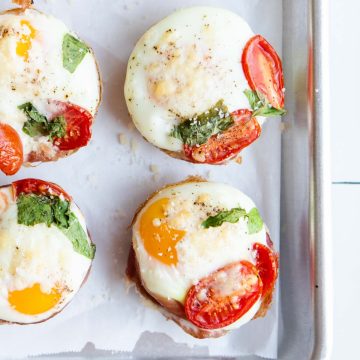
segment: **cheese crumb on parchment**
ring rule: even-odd
[[[131,149],[132,153],[134,153],[135,154],[138,148],[138,141],[137,143],[136,139],[132,138],[131,141]]]
[[[127,137],[126,134],[122,133],[119,133],[118,138],[121,145],[128,145],[129,142]]]
[[[243,158],[242,160],[242,156],[238,156],[233,160],[238,164],[242,164]]]
[[[283,132],[284,132],[290,129],[290,124],[286,122],[280,122],[280,131]]]
[[[159,171],[158,166],[155,164],[150,164],[149,168],[152,173],[157,174]]]
[[[160,174],[158,173],[154,173],[152,177],[152,179],[155,183],[156,182],[159,180],[160,176]]]

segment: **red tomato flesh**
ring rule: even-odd
[[[263,291],[262,298],[273,292],[278,273],[278,262],[276,254],[272,250],[266,246],[256,242],[253,246],[253,250],[255,251],[255,255],[256,267],[258,271],[263,284]]]
[[[284,94],[283,90],[284,86],[283,74],[281,61],[278,55],[272,46],[260,35],[256,35],[249,40],[244,48],[241,61],[244,73],[251,89],[257,92],[259,96],[264,96],[269,103],[276,109],[282,109],[284,106]]]
[[[242,109],[236,111],[231,114],[234,120],[234,125],[223,132],[209,138],[207,142],[199,146],[195,146],[191,147],[185,144],[184,149],[185,156],[193,162],[198,163],[202,163],[213,164],[220,163],[235,156],[243,149],[255,141],[261,135],[261,127],[255,118],[252,117],[252,112],[247,109]]]
[[[23,162],[23,148],[21,140],[16,130],[9,125],[0,122],[0,170],[7,175],[14,175],[20,168]]]
[[[13,182],[12,185],[15,197],[19,196],[21,193],[28,194],[46,195],[63,196],[66,200],[70,201],[71,199],[70,195],[67,194],[62,188],[57,185],[53,183],[37,179],[29,178]]]
[[[61,150],[67,151],[74,150],[87,145],[91,138],[91,128],[93,120],[93,116],[86,110],[77,105],[58,101],[50,101],[50,105],[54,106],[54,112],[52,118],[63,116],[66,122],[66,135],[62,138],[55,138],[53,143]]]
[[[230,325],[242,317],[256,302],[260,297],[262,293],[262,281],[255,266],[247,261],[241,261],[225,266],[199,281],[196,285],[192,286],[187,294],[185,302],[185,313],[190,322],[200,328],[207,329],[218,329]]]

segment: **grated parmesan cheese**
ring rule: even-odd
[[[149,168],[152,173],[157,174],[159,171],[158,166],[155,164],[150,164]]]

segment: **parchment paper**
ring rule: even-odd
[[[181,180],[190,175],[200,175],[212,180],[224,182],[237,187],[253,198],[269,228],[276,248],[279,249],[279,229],[281,137],[280,119],[271,118],[265,123],[261,138],[242,154],[243,164],[232,162],[225,166],[212,166],[194,165],[170,158],[143,140],[139,134],[131,125],[123,96],[123,86],[128,57],[136,41],[151,25],[179,7],[195,5],[211,5],[225,7],[238,13],[248,21],[254,32],[264,35],[281,55],[282,23],[282,0],[169,0],[165,1],[95,0],[61,0],[45,1],[37,0],[35,5],[41,10],[53,14],[65,22],[93,47],[99,61],[103,79],[104,97],[93,131],[93,138],[89,146],[71,157],[54,163],[43,164],[35,168],[23,168],[15,177],[0,176],[0,185],[6,184],[17,179],[31,177],[41,178],[58,183],[72,195],[85,214],[92,237],[97,246],[97,252],[89,279],[68,307],[54,318],[42,324],[25,326],[5,325],[0,327],[0,357],[9,358],[45,354],[85,350],[89,354],[112,354],[104,350],[131,352],[139,356],[151,356],[220,355],[235,356],[250,354],[273,358],[277,355],[278,309],[277,296],[266,318],[253,321],[223,338],[208,340],[197,340],[186,334],[176,324],[167,320],[153,308],[145,305],[133,288],[129,288],[124,279],[124,272],[131,236],[128,226],[137,207],[151,192],[166,184]],[[0,11],[11,7],[10,1],[1,1]],[[119,133],[124,134],[125,144],[119,142]],[[103,351],[94,352],[94,347]]]

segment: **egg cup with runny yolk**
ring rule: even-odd
[[[60,312],[71,300],[87,278],[95,252],[95,247],[92,243],[88,234],[84,218],[72,199],[65,191],[55,184],[36,179],[24,179],[0,188],[0,322],[10,323],[29,324],[45,321]]]
[[[23,163],[53,161],[71,154],[89,143],[93,124],[101,99],[101,82],[98,66],[92,49],[83,42],[60,21],[31,8],[20,8],[0,13],[0,90],[0,170],[7,175],[12,175],[17,172]]]
[[[236,329],[252,319],[264,316],[271,303],[278,270],[278,256],[274,250],[266,226],[252,200],[236,189],[224,184],[208,182],[200,178],[190,178],[183,182],[168,186],[153,194],[140,208],[135,216],[132,227],[132,246],[129,257],[127,272],[128,277],[135,282],[143,295],[153,301],[166,316],[176,322],[187,332],[196,337],[200,338],[221,336],[231,329]]]
[[[262,36],[254,34],[247,23],[238,15],[224,9],[209,7],[192,7],[176,11],[149,29],[138,41],[129,58],[124,90],[128,110],[135,125],[146,140],[173,157],[195,163],[210,164],[220,164],[237,156],[240,151],[258,139],[262,130],[262,125],[266,117],[284,114],[284,91],[281,61],[275,50]]]

